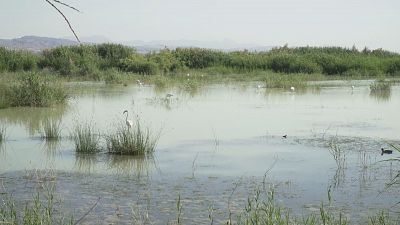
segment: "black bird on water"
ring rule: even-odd
[[[393,152],[393,150],[386,150],[383,148],[381,148],[381,155],[386,154],[392,154]]]
[[[287,135],[286,134],[281,137],[286,138],[287,138]]]

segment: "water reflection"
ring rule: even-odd
[[[74,168],[80,172],[89,174],[94,171],[96,165],[98,161],[98,156],[93,154],[76,154],[75,157],[75,163]]]
[[[65,115],[69,108],[67,104],[61,104],[63,105],[58,105],[47,108],[22,107],[14,108],[9,108],[0,110],[0,119],[6,123],[17,125],[23,125],[30,135],[34,135],[40,132],[44,121],[51,120],[61,120],[64,115]]]
[[[370,97],[378,101],[379,102],[388,102],[391,98],[391,89],[389,88],[390,89],[380,90],[371,90],[370,93]]]
[[[59,139],[45,139],[43,143],[43,148],[45,155],[49,158],[53,158],[59,154],[60,154],[61,142]]]
[[[139,178],[143,176],[147,177],[152,170],[157,168],[155,159],[151,156],[136,156],[116,155],[112,155],[112,154],[107,156],[107,163],[108,167],[114,170],[119,174],[129,175],[133,175],[139,177]]]

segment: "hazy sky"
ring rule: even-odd
[[[394,51],[400,52],[400,0],[63,0],[82,10],[83,14],[64,9],[79,36],[101,35],[115,41],[141,40],[145,41],[158,40],[174,40],[185,39],[205,41],[220,41],[224,39],[229,39],[241,43],[250,43],[262,45],[282,45],[287,43],[291,46],[298,46],[311,45],[322,46],[333,45],[350,47],[354,44],[359,48],[366,46],[373,48],[382,48]],[[72,36],[62,18],[43,0],[1,0],[0,7],[0,38],[12,38],[27,35],[58,37]]]

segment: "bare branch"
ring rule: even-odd
[[[81,11],[74,7],[63,2],[56,0],[52,0],[57,3],[65,6],[80,13],[81,13]]]
[[[75,32],[66,16],[62,13],[62,11],[57,8],[52,2],[49,1],[51,0],[44,0],[49,4],[55,9],[59,12],[59,13],[64,19],[68,25],[70,29],[74,35],[76,39],[79,43],[81,43],[78,37]]]

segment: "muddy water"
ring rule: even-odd
[[[321,202],[328,202],[327,191],[332,190],[332,208],[343,211],[348,217],[357,221],[383,208],[389,208],[399,201],[396,190],[384,190],[384,185],[395,176],[399,167],[396,163],[379,162],[391,156],[381,156],[379,148],[388,146],[385,141],[399,142],[400,122],[397,117],[400,106],[400,86],[393,86],[390,93],[375,95],[369,92],[369,81],[323,83],[318,90],[308,91],[256,88],[257,84],[214,85],[202,87],[194,93],[178,89],[158,90],[151,86],[112,86],[99,83],[86,83],[70,84],[70,98],[68,105],[42,109],[28,108],[0,109],[0,121],[7,129],[7,140],[0,149],[0,170],[2,182],[6,188],[24,199],[29,198],[29,193],[35,185],[36,176],[47,176],[34,170],[52,169],[58,192],[65,200],[68,207],[82,214],[100,196],[100,203],[89,220],[127,223],[131,218],[131,206],[150,209],[149,216],[155,224],[176,218],[176,196],[181,195],[186,209],[184,213],[187,223],[207,222],[209,205],[214,205],[217,222],[227,218],[227,200],[238,182],[238,186],[233,195],[232,211],[241,209],[248,194],[261,182],[266,171],[268,184],[276,184],[277,201],[300,215],[318,210]],[[128,110],[130,119],[138,117],[155,131],[162,131],[155,155],[145,158],[113,156],[103,153],[93,156],[78,155],[74,153],[74,145],[69,137],[75,123],[92,122],[103,135],[112,131],[116,123],[125,121],[123,110]],[[61,121],[62,140],[55,142],[41,140],[41,123],[48,118]],[[343,152],[343,165],[338,167],[331,153],[329,145],[339,147]],[[168,92],[174,95],[169,98],[165,97]],[[121,209],[125,213],[115,213]]]

